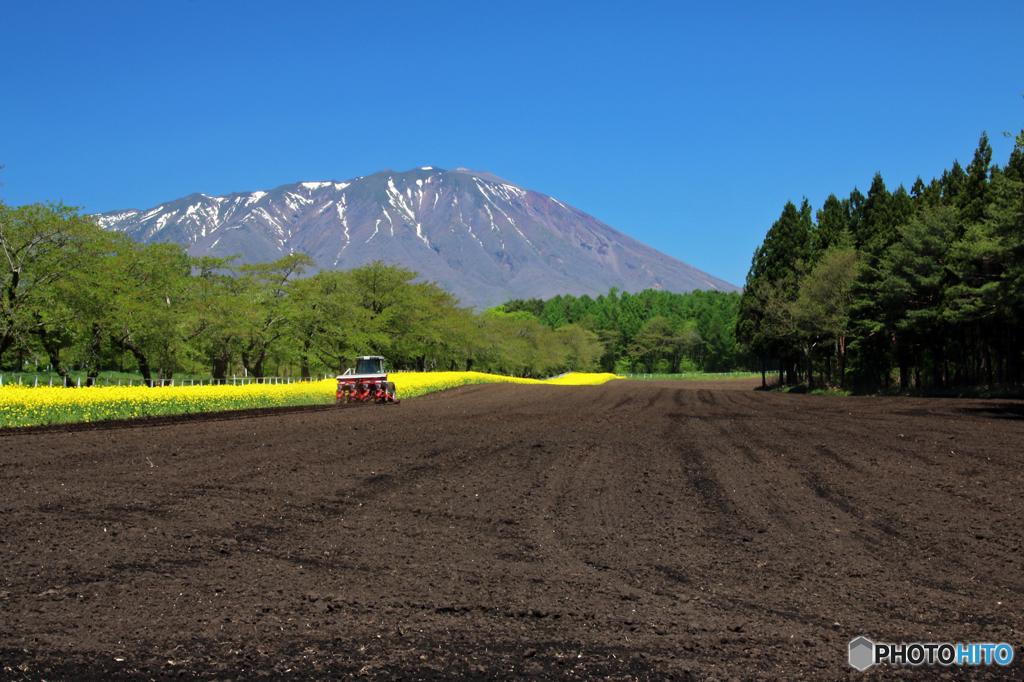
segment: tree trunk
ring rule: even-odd
[[[311,344],[311,339],[307,336],[303,341],[300,356],[300,375],[302,379],[306,379],[310,378],[309,359]]]
[[[13,326],[13,313],[9,313],[6,317],[9,324],[4,325],[8,330],[0,339],[0,357],[14,344],[17,339],[17,333],[10,331]],[[12,271],[12,278],[6,294],[12,309],[15,305],[18,294],[17,290],[20,278],[20,268],[14,268]],[[45,329],[41,332],[45,334]],[[4,247],[6,250],[6,242]]]
[[[61,346],[43,329],[38,333],[41,343],[49,358],[49,363],[58,374],[65,385],[71,385],[69,380],[68,369],[61,363],[60,356]]]
[[[212,364],[212,374],[214,379],[225,380],[228,369],[229,371],[231,360],[231,355],[229,346],[225,343],[217,353],[211,358]]]
[[[835,355],[837,344],[834,344],[832,348],[830,348],[826,357],[824,366],[825,370],[825,380],[826,388],[830,388],[834,386],[833,381],[833,374],[832,370],[833,360]]]
[[[102,348],[101,340],[102,330],[99,324],[93,322],[92,329],[92,335],[90,339],[90,345],[91,361],[87,375],[86,384],[87,387],[95,386],[100,369],[99,364]]]
[[[897,349],[897,354],[899,369],[899,388],[900,392],[906,392],[909,387],[909,377],[910,369],[907,354],[900,348]]]
[[[968,377],[967,358],[964,338],[962,333],[958,343],[959,359],[957,374],[958,382],[962,387],[966,387],[969,381]]]
[[[845,391],[846,385],[845,377],[846,357],[846,337],[841,335],[839,342],[839,365],[838,369],[840,382],[840,389]]]
[[[1003,385],[1008,385],[1008,380],[1006,374],[1006,358],[1002,353],[995,352],[994,357],[994,361],[996,365],[996,382]]]
[[[0,337],[0,357],[11,347],[16,339],[16,336],[12,333],[6,334],[2,337]]]
[[[983,349],[982,362],[984,369],[988,386],[991,387],[994,383],[993,366],[991,347],[987,340],[983,343]]]
[[[870,382],[874,391],[880,391],[883,387],[883,380],[882,371],[880,368],[882,353],[879,352],[880,343],[876,337],[870,337],[864,345],[867,346],[864,351],[865,364],[867,368]]]
[[[141,350],[136,347],[134,343],[129,342],[127,348],[133,355],[138,363],[140,372],[142,374],[147,386],[151,387],[154,385],[152,377],[152,372],[148,360]]]
[[[265,349],[258,349],[255,353],[251,350],[242,352],[242,359],[243,365],[251,377],[263,377],[263,368],[265,353]]]
[[[943,383],[943,387],[949,388],[955,380],[950,371],[949,348],[946,344],[943,344],[942,349],[942,361]]]
[[[1006,337],[1007,371],[1007,383],[1012,387],[1016,387],[1018,383],[1018,363],[1019,351],[1015,350],[1016,346],[1014,343],[1014,333],[1008,329]]]

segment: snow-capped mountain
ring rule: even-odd
[[[650,288],[684,292],[696,289],[734,291],[738,288],[634,240],[585,213],[545,195],[522,188],[486,172],[426,167],[399,173],[389,170],[343,182],[301,182],[272,189],[217,197],[197,193],[147,210],[112,211],[95,216],[102,228],[122,232],[143,243],[168,241],[185,245],[191,255],[239,256],[244,263],[267,262],[296,251],[310,255],[322,269],[349,269],[377,260],[405,266],[457,296],[463,304],[484,308],[515,298],[547,298],[559,294],[604,294],[613,286],[630,293]]]

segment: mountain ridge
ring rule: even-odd
[[[699,289],[738,291],[737,287],[656,250],[555,198],[521,187],[488,172],[426,166],[399,173],[389,169],[346,181],[295,182],[264,191],[238,192],[218,197],[197,192],[144,210],[109,211],[94,216],[104,229],[122,232],[142,243],[169,241],[185,246],[191,255],[240,256],[243,262],[268,262],[290,253],[308,253],[322,269],[357,267],[377,259],[409,268],[457,296],[465,306],[488,307],[513,298],[549,298],[557,294],[600,295],[612,288],[633,292],[648,288],[684,292]]]

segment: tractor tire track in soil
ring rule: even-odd
[[[862,634],[876,641],[1009,642],[1021,656],[1024,597],[1022,493],[1024,486],[1024,403],[1009,401],[821,397],[754,392],[755,381],[724,382],[612,382],[600,387],[468,386],[387,406],[259,412],[107,424],[105,428],[12,430],[0,434],[0,679],[341,679],[566,678],[752,680],[895,678],[1022,679],[1020,661],[1007,668],[875,668],[860,674],[847,665],[847,642]]]

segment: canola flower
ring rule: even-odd
[[[598,385],[619,377],[614,374],[570,373],[554,379],[544,380],[511,377],[475,372],[430,372],[428,373],[393,373],[388,376],[389,380],[395,383],[396,395],[399,399],[415,397],[436,391],[471,384],[494,383],[506,383],[548,385]]]
[[[494,383],[538,384],[551,385],[598,385],[619,377],[613,374],[571,373],[554,379],[544,380],[511,377],[475,372],[438,372],[420,373],[392,373],[388,378],[396,384],[396,395],[399,399],[415,397],[432,392],[471,384]]]
[[[135,418],[151,416],[300,405],[333,403],[333,379],[316,382],[300,382],[289,384],[267,384],[184,386],[151,388],[138,386],[76,388],[72,389],[7,385],[0,388],[0,427],[11,427]]]
[[[137,418],[152,416],[287,406],[330,404],[335,400],[336,381],[332,379],[284,384],[267,384],[184,386],[151,388],[142,386],[96,387],[70,389],[42,387],[35,388],[11,384],[0,386],[0,427],[13,427]],[[397,398],[410,398],[441,390],[469,384],[504,383],[561,385],[596,385],[618,377],[613,374],[571,373],[553,380],[524,379],[473,372],[432,372],[428,373],[392,373],[388,378],[395,383]]]

